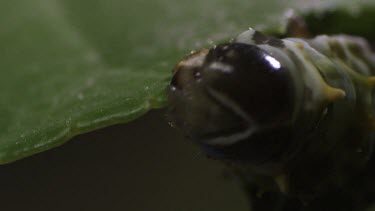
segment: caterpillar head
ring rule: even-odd
[[[204,147],[210,156],[227,159],[248,160],[263,162],[276,156],[281,150],[281,146],[288,145],[287,141],[290,134],[286,128],[292,119],[294,108],[294,83],[288,69],[275,57],[254,45],[233,42],[226,44],[219,45],[209,50],[204,49],[180,62],[175,68],[169,92],[170,107],[169,116],[172,123],[182,130],[184,134]]]

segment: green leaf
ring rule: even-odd
[[[171,70],[175,63],[190,51],[233,36],[251,26],[261,29],[271,25],[275,29],[280,29],[284,22],[283,14],[288,7],[316,8],[320,10],[337,5],[357,5],[358,1],[288,1],[270,0],[256,1],[234,0],[193,0],[189,1],[159,0],[148,1],[144,0],[100,0],[96,1],[82,0],[1,0],[0,5],[0,155],[0,163],[7,163],[59,145],[76,135],[113,124],[131,121],[151,109],[163,107],[166,103],[165,88],[171,75]]]

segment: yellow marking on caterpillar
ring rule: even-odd
[[[326,100],[330,103],[336,102],[336,101],[344,99],[346,95],[345,91],[341,89],[332,87],[326,84],[324,84],[324,93]]]
[[[288,193],[289,185],[287,184],[289,184],[287,175],[283,174],[280,175],[276,176],[275,177],[275,181],[278,186],[280,190],[280,192],[284,193]]]

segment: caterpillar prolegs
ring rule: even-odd
[[[210,157],[225,161],[247,181],[252,184],[256,184],[255,189],[263,191],[276,191],[308,201],[320,194],[342,187],[365,169],[371,158],[373,148],[373,132],[375,128],[375,55],[366,41],[359,37],[343,35],[331,36],[322,35],[311,39],[293,38],[279,39],[267,36],[257,31],[251,29],[242,33],[233,41],[194,53],[176,65],[169,93],[170,104],[169,115],[172,122],[188,137],[201,146],[205,153]]]

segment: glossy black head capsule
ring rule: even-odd
[[[285,125],[291,120],[293,114],[294,96],[293,82],[290,74],[279,60],[257,46],[240,43],[230,43],[220,45],[208,51],[204,50],[185,59],[176,66],[174,75],[171,83],[169,95],[170,103],[170,120],[189,137],[197,141],[208,150],[211,155],[225,158],[250,159],[260,153],[268,154],[266,147],[273,142],[283,143],[280,138],[287,139],[288,134],[284,130]]]

